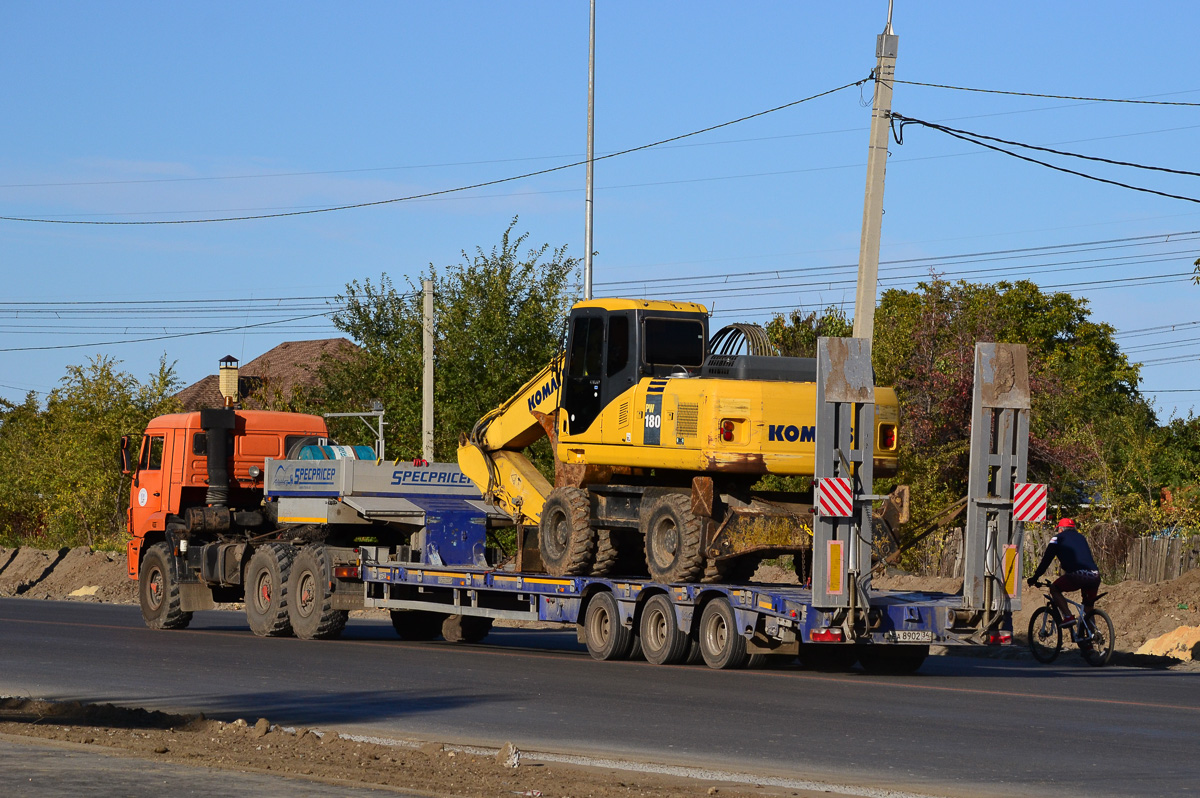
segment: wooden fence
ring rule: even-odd
[[[1153,538],[1143,537],[1132,541],[1129,546],[1126,567],[1126,578],[1139,581],[1152,583],[1174,579],[1186,572],[1200,566],[1200,535],[1187,538]]]

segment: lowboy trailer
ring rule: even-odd
[[[307,582],[293,574],[289,613],[294,619],[364,607],[388,610],[401,639],[478,642],[498,619],[548,622],[573,627],[593,658],[609,660],[641,656],[655,665],[702,661],[717,669],[744,667],[766,657],[801,660],[816,667],[850,667],[856,660],[871,671],[908,672],[919,668],[932,645],[959,646],[1005,645],[1012,642],[1011,611],[1018,609],[1023,523],[1014,515],[1013,492],[1025,481],[1029,396],[1024,347],[999,344],[977,345],[970,484],[964,544],[964,587],[958,594],[877,590],[871,587],[871,503],[885,498],[872,494],[869,435],[855,441],[854,429],[871,429],[869,347],[850,345],[850,356],[831,363],[824,345],[818,355],[817,457],[810,585],[657,582],[651,579],[598,576],[553,576],[537,571],[536,548],[519,529],[517,567],[493,567],[497,555],[486,546],[488,525],[502,525],[507,515],[487,503],[454,464],[409,467],[368,460],[266,460],[264,494],[289,544],[315,553],[307,561],[329,565]],[[328,547],[300,530],[338,528],[340,539],[361,541],[352,546]],[[317,619],[292,625],[299,636],[327,636],[306,630],[342,627]]]

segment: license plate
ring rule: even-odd
[[[924,630],[899,630],[887,634],[886,636],[890,641],[900,643],[930,643],[934,640],[932,631]]]

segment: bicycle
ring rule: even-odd
[[[1082,604],[1064,596],[1067,603],[1074,611],[1076,622],[1070,629],[1072,639],[1078,646],[1085,660],[1092,666],[1100,667],[1108,664],[1112,656],[1115,636],[1113,623],[1106,612],[1097,608],[1085,612]],[[1063,644],[1063,631],[1060,613],[1050,594],[1046,592],[1046,605],[1039,608],[1031,615],[1028,630],[1028,641],[1031,652],[1037,661],[1044,664],[1050,663],[1058,656]],[[1038,587],[1050,588],[1050,581],[1036,583]],[[1097,600],[1106,594],[1102,593],[1097,596]]]

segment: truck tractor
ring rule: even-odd
[[[460,442],[457,459],[464,474],[518,526],[518,570],[543,570],[552,575],[646,575],[658,582],[679,583],[747,580],[765,555],[791,554],[803,583],[811,556],[812,491],[771,492],[755,486],[765,475],[813,476],[816,420],[816,359],[775,356],[760,327],[733,324],[709,339],[707,309],[695,303],[625,299],[596,299],[577,303],[570,312],[565,350],[500,406],[486,414]],[[876,477],[896,473],[898,407],[894,390],[876,387],[873,466]],[[556,454],[553,486],[535,467],[522,450],[547,435]]]

